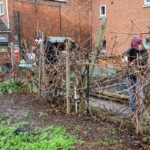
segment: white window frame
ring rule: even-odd
[[[3,16],[4,14],[4,4],[1,0],[0,2],[0,6],[1,4],[3,8],[3,12],[1,13],[0,11],[0,16]]]
[[[147,2],[147,0],[144,0],[144,5],[150,5],[150,2]]]
[[[148,49],[150,48],[150,42],[147,42],[147,39],[150,39],[150,38],[145,38],[143,41],[144,46],[147,50]]]
[[[106,17],[106,5],[100,5],[100,18]],[[102,14],[102,7],[105,7],[105,14]]]

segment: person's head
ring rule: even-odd
[[[143,46],[142,39],[140,38],[134,37],[131,41],[131,47],[137,50],[141,50]]]

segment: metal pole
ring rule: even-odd
[[[89,86],[90,82],[89,75],[89,64],[87,64],[87,82],[86,80],[87,84],[86,94],[87,104],[87,115],[88,117],[90,113],[89,110]]]

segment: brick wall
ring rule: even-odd
[[[109,54],[113,54],[118,55],[129,48],[130,46],[130,42],[132,37],[136,36],[140,37],[141,35],[140,34],[136,35],[123,34],[120,33],[127,33],[134,32],[134,33],[147,32],[149,31],[147,27],[148,26],[150,26],[150,7],[143,7],[144,5],[144,0],[128,0],[124,1],[116,0],[93,0],[92,3],[92,32],[93,34],[97,32],[101,23],[100,14],[100,5],[106,5],[107,15],[107,24],[104,36],[106,37],[107,43],[107,49]],[[148,37],[150,35],[142,34],[142,38]],[[114,43],[116,43],[116,45],[114,48]],[[113,32],[117,32],[117,34],[115,33]]]
[[[22,38],[29,39],[33,41],[36,34],[37,28],[37,24],[40,31],[44,32],[45,37],[46,36],[69,36],[71,37],[80,43],[84,42],[85,40],[91,36],[91,26],[90,17],[91,13],[90,11],[91,5],[91,0],[70,0],[66,3],[60,2],[55,2],[38,0],[40,1],[32,0],[9,0],[9,6],[10,14],[9,12],[10,20],[10,25],[13,32],[15,35],[15,32],[14,27],[15,29],[14,12],[18,11],[20,15],[20,33]]]

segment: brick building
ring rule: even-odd
[[[0,73],[2,70],[1,66],[2,66],[8,63],[9,61],[9,59],[7,53],[8,39],[7,41],[8,37],[9,33],[10,33],[9,28],[7,23],[8,17],[8,8],[6,4],[7,4],[8,0],[5,0],[5,4],[2,0],[0,0]]]
[[[91,19],[90,21],[91,13],[91,0],[8,0],[0,0],[0,1],[3,5],[3,13],[0,17],[12,31],[12,35],[16,40],[17,42],[18,38],[24,38],[33,41],[38,31],[44,32],[45,37],[46,36],[67,36],[71,37],[80,43],[84,42],[85,40],[91,36]],[[6,3],[9,2],[8,5],[8,14],[7,11]]]
[[[150,28],[148,28],[148,26],[150,27],[150,0],[128,0],[124,1],[116,0],[93,0],[92,3],[92,32],[93,34],[97,32],[100,26],[103,17],[107,17],[107,22],[106,29],[104,35],[106,39],[107,47],[108,54],[113,54],[118,55],[129,48],[130,46],[130,41],[132,37],[136,36],[140,37],[145,38],[150,38],[150,34],[141,34],[150,32]],[[146,39],[145,40],[145,44],[148,44]],[[133,33],[137,33],[137,35],[135,34]]]
[[[33,41],[37,34],[37,30],[43,32],[45,36],[69,36],[76,40],[80,44],[90,37],[92,32],[93,36],[99,29],[103,17],[107,17],[107,22],[106,29],[104,34],[106,41],[107,50],[109,54],[114,54],[118,55],[127,49],[130,45],[130,41],[133,36],[139,36],[143,38],[149,37],[149,34],[140,34],[144,32],[147,33],[149,32],[150,20],[149,13],[150,15],[150,0],[137,0],[139,1],[131,0],[122,1],[110,0],[8,0],[0,0],[0,23],[2,19],[2,21],[5,26],[5,32],[9,33],[9,27],[12,33],[12,37],[18,40],[18,37],[28,39]],[[96,36],[94,36],[94,41],[96,40]],[[8,7],[6,6],[8,2]],[[3,4],[3,9],[1,8]],[[138,33],[136,34],[132,33]]]
[[[8,9],[9,9],[8,6],[8,0],[2,1],[4,0],[0,0],[0,33],[4,36],[8,36],[6,35],[10,32],[9,29],[9,22]]]

